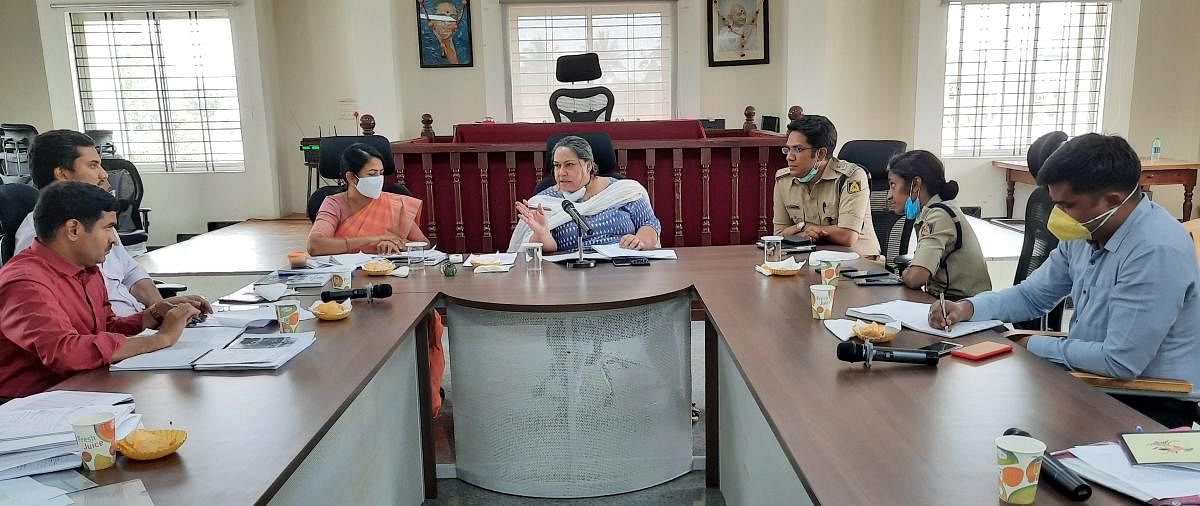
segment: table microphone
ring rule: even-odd
[[[562,208],[571,218],[585,235],[592,235],[593,231],[591,227],[586,222],[582,216],[578,212],[572,202],[568,200],[563,200],[562,204]]]
[[[1041,475],[1055,488],[1074,501],[1085,501],[1092,495],[1092,488],[1079,476],[1063,464],[1047,450],[1044,452],[1041,467]],[[1009,428],[1003,435],[1014,435],[1032,437],[1028,432],[1017,428]]]
[[[850,341],[838,343],[837,350],[837,358],[842,361],[853,362],[864,362],[864,367],[869,368],[873,361],[905,363],[936,366],[939,360],[938,352],[928,350],[876,347],[870,342],[863,344]]]
[[[366,288],[360,288],[345,290],[331,290],[321,292],[321,299],[323,302],[336,301],[341,301],[347,299],[359,299],[366,298],[369,303],[374,299],[390,297],[393,292],[392,286],[388,284],[372,285],[368,284]]]

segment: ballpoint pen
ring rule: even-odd
[[[945,304],[944,291],[939,294],[939,300],[944,324],[945,322],[945,326],[944,330],[949,333],[950,327],[950,323],[949,323]]]

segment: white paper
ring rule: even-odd
[[[346,266],[357,267],[377,257],[376,256],[360,252],[358,253],[331,255],[331,262],[344,267]]]
[[[819,250],[811,253],[808,260],[810,263],[823,262],[846,262],[855,260],[861,257],[859,254],[854,252],[844,252],[828,250]]]
[[[53,390],[44,392],[21,398],[14,399],[0,406],[0,411],[64,408],[91,405],[113,405],[133,400],[133,394],[123,393],[95,392],[64,390]]]
[[[601,254],[608,258],[623,256],[644,257],[652,259],[677,259],[677,255],[675,251],[670,249],[642,250],[636,250],[623,248],[616,244],[610,244],[608,245],[593,245],[592,247],[596,252]]]
[[[57,457],[3,471],[0,471],[0,480],[7,480],[15,478],[58,471],[81,467],[83,463],[79,454],[72,453],[70,454]],[[72,433],[72,441],[75,439]]]
[[[427,250],[423,250],[420,254],[425,265],[435,265],[448,259],[449,255],[436,249],[431,249]],[[395,255],[388,255],[386,258],[393,260],[407,261],[410,257],[414,256],[414,252],[402,252]]]
[[[50,434],[74,433],[69,420],[80,414],[99,411],[113,413],[117,420],[122,420],[134,410],[134,404],[122,404],[114,406],[85,406],[81,407],[6,411],[0,412],[0,441],[6,441]]]
[[[561,253],[559,254],[543,255],[543,260],[548,262],[557,263],[579,258],[578,252]],[[603,260],[610,258],[600,253],[593,252],[588,253],[585,252],[584,259]]]
[[[75,450],[74,444],[69,446],[62,446],[40,450],[36,450],[0,455],[0,471],[11,469],[20,466],[56,457],[73,453]]]
[[[850,308],[846,310],[846,315],[870,320],[882,323],[897,321],[901,322],[903,326],[916,331],[946,338],[955,338],[992,328],[1003,323],[998,320],[974,321],[957,323],[951,326],[949,332],[939,329],[932,328],[928,323],[928,315],[930,304],[924,304],[910,301],[894,300],[889,302],[856,308]]]
[[[224,347],[234,340],[244,330],[240,327],[219,327],[206,326],[185,328],[178,342],[170,347],[131,357],[110,365],[110,371],[172,370],[177,369],[190,369],[193,362],[211,350]]]
[[[824,326],[839,339],[842,341],[846,341],[854,335],[853,328],[854,321],[846,319],[833,319],[824,321]]]
[[[14,452],[35,450],[48,449],[60,446],[68,446],[74,449],[75,439],[73,433],[58,433],[19,439],[0,441],[0,455],[6,454]]]
[[[231,311],[219,311],[209,315],[209,320],[215,321],[227,327],[242,328],[249,326],[256,326],[254,322],[259,322],[261,327],[261,322],[268,322],[276,320],[275,308],[269,305],[267,306],[260,306],[254,309]],[[300,313],[302,321],[314,319],[315,315],[302,307]]]
[[[473,271],[475,273],[505,273],[510,271],[513,265],[480,265],[475,267]]]
[[[229,348],[214,350],[197,361],[193,366],[198,370],[209,370],[220,369],[224,370],[241,369],[277,369],[311,345],[315,340],[315,332],[304,332],[292,334],[258,334],[243,337],[263,338],[280,337],[293,337],[295,341],[286,346],[269,348]]]
[[[396,268],[388,275],[393,277],[397,277],[406,278],[410,275],[410,267],[406,266],[401,266]]]
[[[472,254],[466,259],[463,265],[465,267],[473,267],[476,260],[486,263],[494,263],[498,261],[500,265],[514,265],[518,253],[513,253],[474,254]]]
[[[1088,465],[1157,499],[1163,499],[1190,496],[1200,494],[1200,473],[1193,471],[1131,465],[1121,446],[1115,443],[1071,447],[1070,452]]]
[[[253,285],[253,292],[261,298],[267,301],[273,302],[278,300],[289,292],[296,293],[295,290],[290,290],[285,283],[269,283],[271,284],[259,285]]]
[[[59,497],[65,497],[66,491],[53,487],[46,486],[28,477],[0,481],[0,506],[21,506],[33,504],[41,504]]]

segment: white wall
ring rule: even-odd
[[[46,76],[43,66],[43,58],[35,0],[5,0],[0,8],[0,67],[5,75],[5,83],[0,89],[0,122],[31,124],[40,131],[49,130],[51,125],[49,97],[46,87]]]

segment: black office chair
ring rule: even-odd
[[[844,144],[838,154],[839,159],[860,165],[868,171],[872,222],[886,263],[893,264],[898,256],[907,254],[914,221],[895,214],[887,204],[888,183],[887,176],[887,167],[891,158],[906,151],[907,146],[906,142],[895,140],[854,140]]]
[[[564,137],[571,135],[581,137],[591,145],[599,176],[613,177],[620,180],[622,175],[615,173],[616,163],[616,156],[611,137],[605,132],[580,132],[578,133],[566,133],[554,135],[548,138],[546,148],[546,157],[544,177],[536,186],[534,191],[535,195],[554,185],[555,181],[553,175],[553,149],[555,144]]]
[[[342,181],[337,185],[331,185],[318,188],[309,198],[307,204],[307,216],[310,221],[314,221],[315,217],[326,197],[346,191],[346,186],[341,169],[341,155],[350,145],[361,142],[373,146],[381,155],[385,176],[395,174],[396,170],[394,159],[391,155],[391,148],[390,141],[385,137],[378,135],[369,136],[339,136],[322,138],[319,151],[320,157],[318,164],[318,171],[322,178]],[[403,184],[393,183],[385,183],[383,191],[412,197],[411,193]]]
[[[101,163],[108,175],[109,182],[119,203],[119,207],[117,219],[117,232],[122,244],[128,247],[146,243],[148,239],[149,228],[150,224],[149,215],[152,209],[143,207],[141,203],[144,196],[144,186],[136,167],[131,161],[122,158],[102,157]]]
[[[615,99],[611,90],[603,86],[596,86],[585,88],[565,88],[554,91],[550,96],[549,103],[555,122],[563,122],[563,116],[570,122],[596,122],[602,114],[605,121],[611,121],[612,115],[615,105]],[[570,83],[599,79],[602,74],[597,53],[586,53],[577,55],[563,55],[556,60],[556,77],[559,82]]]
[[[16,239],[16,231],[25,218],[34,208],[38,195],[38,190],[32,186],[18,183],[0,184],[0,264],[6,263],[14,254]]]
[[[0,127],[0,175],[10,182],[29,182],[30,169],[28,152],[34,138],[38,133],[37,129],[31,125],[3,123]]]
[[[1039,185],[1031,193],[1025,208],[1024,239],[1021,253],[1014,278],[1014,285],[1019,284],[1041,266],[1056,247],[1059,241],[1047,228],[1047,223],[1054,206],[1046,187]],[[1036,177],[1047,158],[1067,140],[1068,136],[1064,132],[1056,131],[1040,136],[1030,147],[1027,153],[1027,165],[1031,174]],[[1062,317],[1066,301],[1064,300],[1045,316],[1039,319],[1014,323],[1014,328],[1028,330],[1056,331],[1062,329]]]

